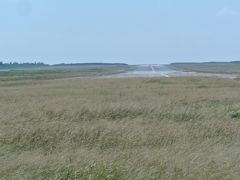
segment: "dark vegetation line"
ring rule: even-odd
[[[4,63],[0,61],[0,69],[16,69],[23,68],[21,69],[32,68],[38,68],[55,67],[62,67],[79,66],[126,66],[129,64],[121,63],[64,63],[49,65],[51,64],[46,64],[42,62],[38,62],[30,63],[28,62],[24,63],[12,62],[8,63]]]
[[[121,63],[86,63],[64,64],[60,64],[50,65],[42,63],[0,63],[0,85],[1,87],[3,82],[13,82],[21,80],[21,81],[34,80],[41,80],[60,79],[65,78],[82,77],[86,77],[103,76],[121,73],[128,71],[135,67],[125,64]]]
[[[178,63],[172,63],[169,65],[168,66],[173,69],[178,70],[190,72],[210,73],[220,73],[235,74],[239,74],[240,72],[240,61],[232,61],[230,62],[210,62],[194,63],[190,62]]]

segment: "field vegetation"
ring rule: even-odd
[[[240,175],[240,112],[240,79],[202,78],[198,77],[172,78],[143,78],[121,79],[75,79],[71,80],[61,79],[55,79],[7,80],[0,77],[0,179],[105,179],[109,180],[122,179],[203,179],[219,180],[224,179],[239,179]]]
[[[169,67],[178,70],[180,70],[194,72],[212,73],[221,73],[236,74],[240,75],[240,62],[236,61],[232,61],[234,62],[215,62],[197,63],[173,63],[169,65]]]
[[[19,83],[30,81],[31,82],[35,80],[40,80],[61,79],[74,78],[81,77],[79,78],[90,77],[97,77],[110,75],[122,73],[131,70],[135,69],[135,66],[132,66],[124,64],[101,64],[103,63],[97,64],[90,63],[86,64],[67,64],[51,65],[53,66],[46,65],[30,64],[29,67],[24,64],[11,65],[7,65],[11,69],[0,69],[0,85]],[[31,68],[32,66],[36,66],[35,68]]]

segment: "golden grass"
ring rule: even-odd
[[[23,82],[10,86],[0,86],[0,178],[5,179],[197,179],[238,179],[240,175],[240,119],[232,114],[240,111],[240,80],[209,78],[188,78],[147,78],[92,80],[58,80]]]

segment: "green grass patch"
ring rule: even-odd
[[[230,113],[231,118],[240,119],[240,110],[236,111],[234,111]]]

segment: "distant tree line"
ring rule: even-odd
[[[10,68],[8,69],[17,68],[26,68],[37,67],[41,67],[50,66],[41,62],[27,63],[29,62],[25,63],[21,63],[15,62],[3,63],[1,60],[0,63],[0,68]]]
[[[64,64],[66,63],[63,63],[59,64],[55,64],[51,66],[124,66],[129,64],[121,63],[72,63]]]
[[[0,65],[48,65],[43,63],[44,62],[40,62],[28,63],[30,62],[22,63],[14,62],[4,63],[1,61],[0,60]]]
[[[72,66],[70,67],[77,66],[124,66],[128,64],[120,63],[72,63],[66,64],[64,63],[51,65],[43,63],[44,62],[36,62],[32,63],[28,62],[24,63],[13,62],[5,63],[1,61],[0,62],[0,69],[17,69],[34,68],[52,67],[66,67]]]

